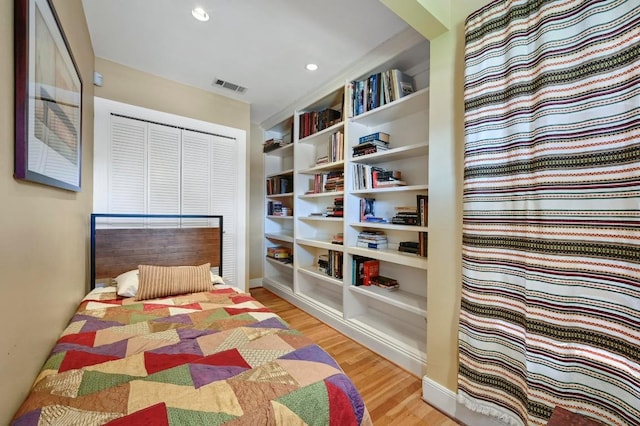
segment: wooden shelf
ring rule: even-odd
[[[326,192],[317,193],[303,194],[298,196],[298,198],[303,199],[321,198],[324,197],[337,197],[344,196],[344,191],[328,191]]]
[[[334,244],[328,241],[309,239],[301,238],[297,238],[296,241],[297,244],[308,246],[319,248],[336,251],[342,252],[344,247],[338,244]]]
[[[398,147],[387,150],[355,157],[351,157],[350,161],[356,163],[376,164],[391,161],[399,160],[414,157],[427,156],[429,149],[427,142],[423,144],[417,144]]]
[[[427,270],[427,258],[410,253],[398,252],[400,251],[389,249],[370,249],[361,247],[345,246],[345,251],[351,254],[360,255],[380,260],[424,270]]]
[[[344,128],[344,121],[335,124],[318,132],[301,139],[299,139],[297,143],[305,144],[312,143],[316,143],[320,141],[325,142],[327,141],[322,136],[328,136],[333,133]]]
[[[335,162],[329,163],[319,165],[309,168],[297,171],[301,174],[312,175],[324,173],[332,171],[340,171],[344,170],[344,166],[345,164],[344,160]]]
[[[292,235],[275,233],[265,233],[265,238],[273,240],[276,240],[286,242],[293,243],[294,239]]]
[[[280,147],[268,152],[264,153],[264,155],[271,156],[284,157],[293,155],[293,142],[288,144]]]
[[[402,231],[419,232],[428,232],[428,227],[417,226],[413,225],[405,225],[389,223],[379,222],[355,222],[348,225],[359,228],[369,228],[376,229],[395,230]]]
[[[397,100],[372,110],[350,118],[349,120],[353,122],[369,126],[382,122],[388,122],[396,120],[403,117],[423,111],[427,111],[429,104],[429,89],[425,88]]]
[[[304,274],[308,275],[338,287],[342,287],[343,283],[342,279],[338,279],[327,275],[323,273],[318,271],[317,268],[310,266],[300,266],[299,271]]]
[[[287,193],[275,194],[267,194],[266,197],[269,198],[275,198],[273,199],[280,198],[285,198],[292,197],[294,194],[291,192]]]
[[[427,303],[426,298],[398,289],[392,291],[376,286],[355,286],[351,285],[348,290],[356,292],[389,304],[409,312],[426,317],[427,307]]]
[[[266,174],[266,178],[278,177],[285,176],[292,176],[294,172],[294,170],[292,169],[287,169],[289,170],[284,170],[279,172],[267,175]]]

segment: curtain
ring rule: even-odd
[[[636,1],[548,1],[496,0],[468,17],[465,26],[465,137],[462,298],[459,334],[460,356],[458,399],[468,407],[514,425],[545,425],[557,405],[609,425],[640,425],[640,4]]]

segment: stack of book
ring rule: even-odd
[[[391,291],[399,289],[399,284],[395,279],[379,275],[371,278],[371,285],[373,285],[384,288]]]
[[[274,176],[266,179],[266,187],[267,195],[282,194],[289,193],[293,191],[293,180],[292,176]]]
[[[375,249],[384,249],[388,248],[388,241],[384,231],[364,230],[359,233],[357,240],[356,246],[361,247]]]
[[[413,78],[397,69],[393,69],[380,73],[373,74],[366,78],[361,80],[356,80],[351,82],[351,95],[352,115],[356,116],[363,113],[401,98],[415,91]]]
[[[419,246],[420,246],[419,242],[409,241],[403,241],[399,243],[398,251],[403,252],[417,254],[419,253]]]
[[[326,216],[329,217],[343,217],[344,215],[344,198],[342,197],[337,197],[339,198],[334,198],[334,204],[331,206],[327,206],[326,211]]]
[[[290,249],[288,247],[280,246],[267,247],[267,257],[277,260],[284,263],[291,263],[293,259]]]
[[[411,225],[419,225],[419,220],[417,211],[415,207],[401,206],[397,206],[395,209],[395,215],[392,219],[392,224]]]
[[[326,179],[324,182],[324,192],[339,191],[344,191],[344,171],[332,171],[326,174]]]
[[[372,180],[373,184],[373,188],[379,188],[401,186],[405,186],[406,182],[401,179],[401,172],[397,170],[373,170],[372,173],[373,177]]]
[[[389,149],[389,145],[390,135],[383,132],[378,132],[366,135],[359,138],[359,143],[352,148],[352,157],[357,157],[381,151],[385,151]]]
[[[317,263],[318,267],[318,271],[327,275],[338,279],[342,279],[343,261],[343,253],[338,251],[329,250],[327,254],[323,254],[319,255]]]
[[[287,145],[291,143],[290,141],[284,141],[283,139],[277,138],[273,138],[268,140],[263,143],[263,152],[266,153]]]
[[[327,128],[340,121],[341,121],[341,111],[328,108],[321,111],[314,111],[302,113],[299,118],[300,124],[299,138],[301,139],[316,133]]]
[[[331,242],[332,244],[343,245],[344,241],[344,234],[341,232],[340,232],[333,235],[332,238]]]
[[[360,286],[362,285],[367,286],[371,285],[372,278],[379,275],[379,261],[377,260],[362,256],[355,255],[353,256],[352,279],[352,285],[356,286]]]
[[[267,206],[267,214],[271,216],[283,216],[283,206],[282,202],[278,201],[268,201]]]

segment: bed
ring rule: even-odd
[[[222,222],[220,217],[207,216],[205,222],[218,221],[214,226],[173,228],[151,227],[127,229],[120,222],[115,230],[96,222],[114,220],[112,215],[92,215],[92,283],[99,283],[84,298],[39,373],[29,394],[12,421],[13,425],[67,424],[152,425],[241,425],[370,425],[371,420],[358,391],[336,362],[326,352],[246,293],[222,282],[221,260]],[[172,290],[156,283],[189,277],[187,288],[197,280],[201,286],[207,272],[208,288],[184,293],[182,287]],[[137,220],[199,220],[205,217],[148,216],[143,219],[136,215]],[[118,295],[133,291],[134,295]]]

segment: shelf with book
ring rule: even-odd
[[[317,165],[307,169],[300,170],[297,172],[301,174],[312,175],[326,173],[333,171],[342,171],[344,168],[344,160],[340,160],[335,162],[322,164]]]
[[[278,233],[265,233],[264,235],[266,239],[272,240],[293,243],[294,239],[292,234]]]
[[[416,223],[416,214],[408,210],[418,207],[418,197],[427,197],[429,189],[428,91],[428,42],[413,40],[413,44],[369,71],[345,80],[345,84],[303,105],[296,105],[293,117],[292,157],[275,172],[293,170],[293,196],[274,199],[291,205],[293,223],[279,219],[268,219],[294,227],[291,231],[272,230],[265,233],[290,235],[294,259],[292,270],[292,292],[278,292],[282,288],[274,287],[276,292],[333,327],[353,337],[377,352],[384,354],[416,374],[422,374],[426,355],[426,303],[428,258],[415,253],[417,244],[427,238],[428,226]],[[396,99],[389,96],[383,104],[365,112],[353,115],[353,81],[364,80],[395,68],[413,80],[413,86]],[[394,291],[380,287],[352,286],[353,258],[362,255],[379,261],[381,275],[397,279],[400,287]],[[375,199],[377,214],[388,219],[389,223],[361,222],[360,202],[364,199]],[[317,264],[331,253],[342,258],[342,277],[326,274]],[[374,241],[375,250],[366,238],[357,241],[363,231],[382,231],[386,237],[385,241]],[[371,186],[354,186],[358,164],[367,172],[374,169],[380,173],[361,180]],[[265,237],[265,241],[280,244],[282,240]]]
[[[357,163],[376,164],[390,161],[399,160],[407,158],[424,156],[428,155],[428,145],[425,141],[425,143],[402,146],[391,148],[387,150],[364,155],[350,158],[350,162]]]
[[[366,228],[379,229],[394,230],[416,232],[428,232],[428,227],[412,225],[403,225],[390,223],[368,222],[353,222],[348,225],[354,227]]]
[[[429,186],[425,184],[423,185],[411,185],[391,187],[376,188],[364,189],[352,190],[350,194],[373,195],[377,193],[392,192],[424,192],[428,191]]]
[[[333,244],[330,237],[324,240],[320,239],[298,238],[296,239],[296,243],[300,245],[321,248],[326,250],[343,251],[343,246],[338,244]]]
[[[342,279],[338,279],[327,275],[322,272],[318,271],[318,267],[308,266],[299,266],[298,269],[301,273],[308,275],[317,279],[328,283],[338,287],[342,287],[343,283]]]
[[[293,115],[264,132],[263,159],[265,190],[265,210],[263,247],[265,254],[275,247],[286,247],[289,252],[293,254],[294,230],[293,216],[294,194],[294,160]],[[284,291],[293,292],[293,264],[291,260],[275,259],[266,255],[263,263],[263,283],[268,282]]]
[[[288,263],[275,259],[269,257],[265,257],[267,262],[279,268],[289,269],[291,270],[293,269],[293,265],[292,263]]]
[[[395,263],[399,265],[402,265],[423,270],[427,270],[427,258],[416,254],[400,252],[396,249],[389,248],[387,249],[374,249],[352,246],[346,246],[345,249],[348,253],[358,255],[370,257],[376,259]]]
[[[328,192],[312,193],[306,193],[298,196],[298,198],[303,199],[310,199],[328,197],[343,197],[344,195],[344,191],[326,191]]]
[[[414,294],[399,289],[391,291],[386,289],[371,285],[369,286],[349,286],[350,291],[358,292],[369,297],[376,299],[412,313],[424,316],[426,316],[426,309],[427,307],[426,298],[418,297]]]
[[[375,125],[382,122],[389,122],[404,118],[417,113],[426,113],[428,109],[429,92],[429,88],[424,88],[392,102],[358,115],[349,117],[349,121],[367,126]]]

